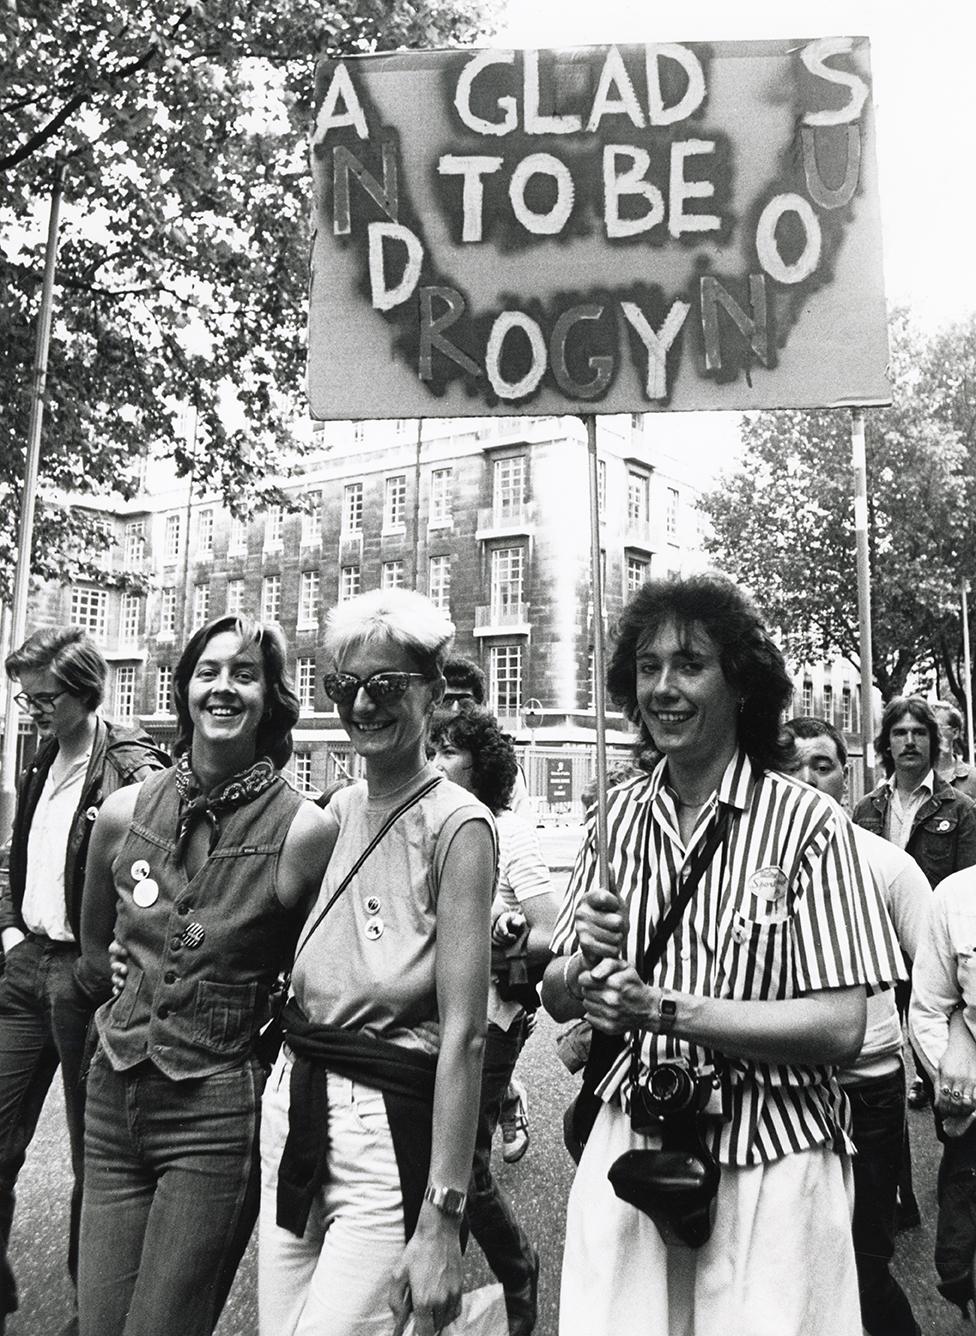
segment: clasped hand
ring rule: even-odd
[[[579,976],[579,986],[582,991],[585,1018],[603,1032],[618,1034],[638,1026],[653,1030],[655,1018],[659,1015],[660,991],[644,983],[632,964],[625,959],[628,926],[627,907],[618,894],[600,887],[584,895],[577,910],[576,929],[586,968]]]

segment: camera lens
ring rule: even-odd
[[[681,1109],[687,1105],[693,1093],[694,1087],[689,1073],[682,1067],[666,1063],[653,1068],[649,1074],[648,1083],[648,1091],[651,1099],[663,1112]]]

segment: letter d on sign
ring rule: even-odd
[[[413,293],[419,280],[424,253],[420,240],[408,227],[398,223],[373,222],[368,225],[369,271],[372,307],[377,310],[387,311],[407,300]],[[402,277],[393,287],[387,286],[384,242],[388,240],[402,242],[407,252]]]

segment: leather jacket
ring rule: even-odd
[[[141,781],[149,773],[168,767],[171,759],[143,732],[107,722],[98,717],[96,723],[90,758],[78,805],[73,817],[66,846],[64,879],[67,917],[77,942],[80,937],[81,903],[91,831],[103,800],[116,789]],[[28,837],[33,816],[51,766],[58,751],[57,739],[46,739],[20,779],[6,872],[0,885],[0,931],[12,927],[27,931],[21,913],[26,884]]]
[[[927,799],[915,813],[911,832],[905,848],[919,865],[933,887],[951,873],[976,864],[976,803],[934,774],[934,790],[931,798]],[[887,809],[891,799],[891,789],[885,781],[869,793],[854,807],[853,818],[855,823],[886,839]]]

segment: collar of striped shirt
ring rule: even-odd
[[[729,762],[716,789],[710,798],[708,805],[713,807],[715,800],[743,812],[748,809],[756,780],[752,765],[745,752],[738,749]],[[640,803],[653,802],[666,788],[667,759],[665,756],[657,765],[650,778],[650,782],[636,798]]]

